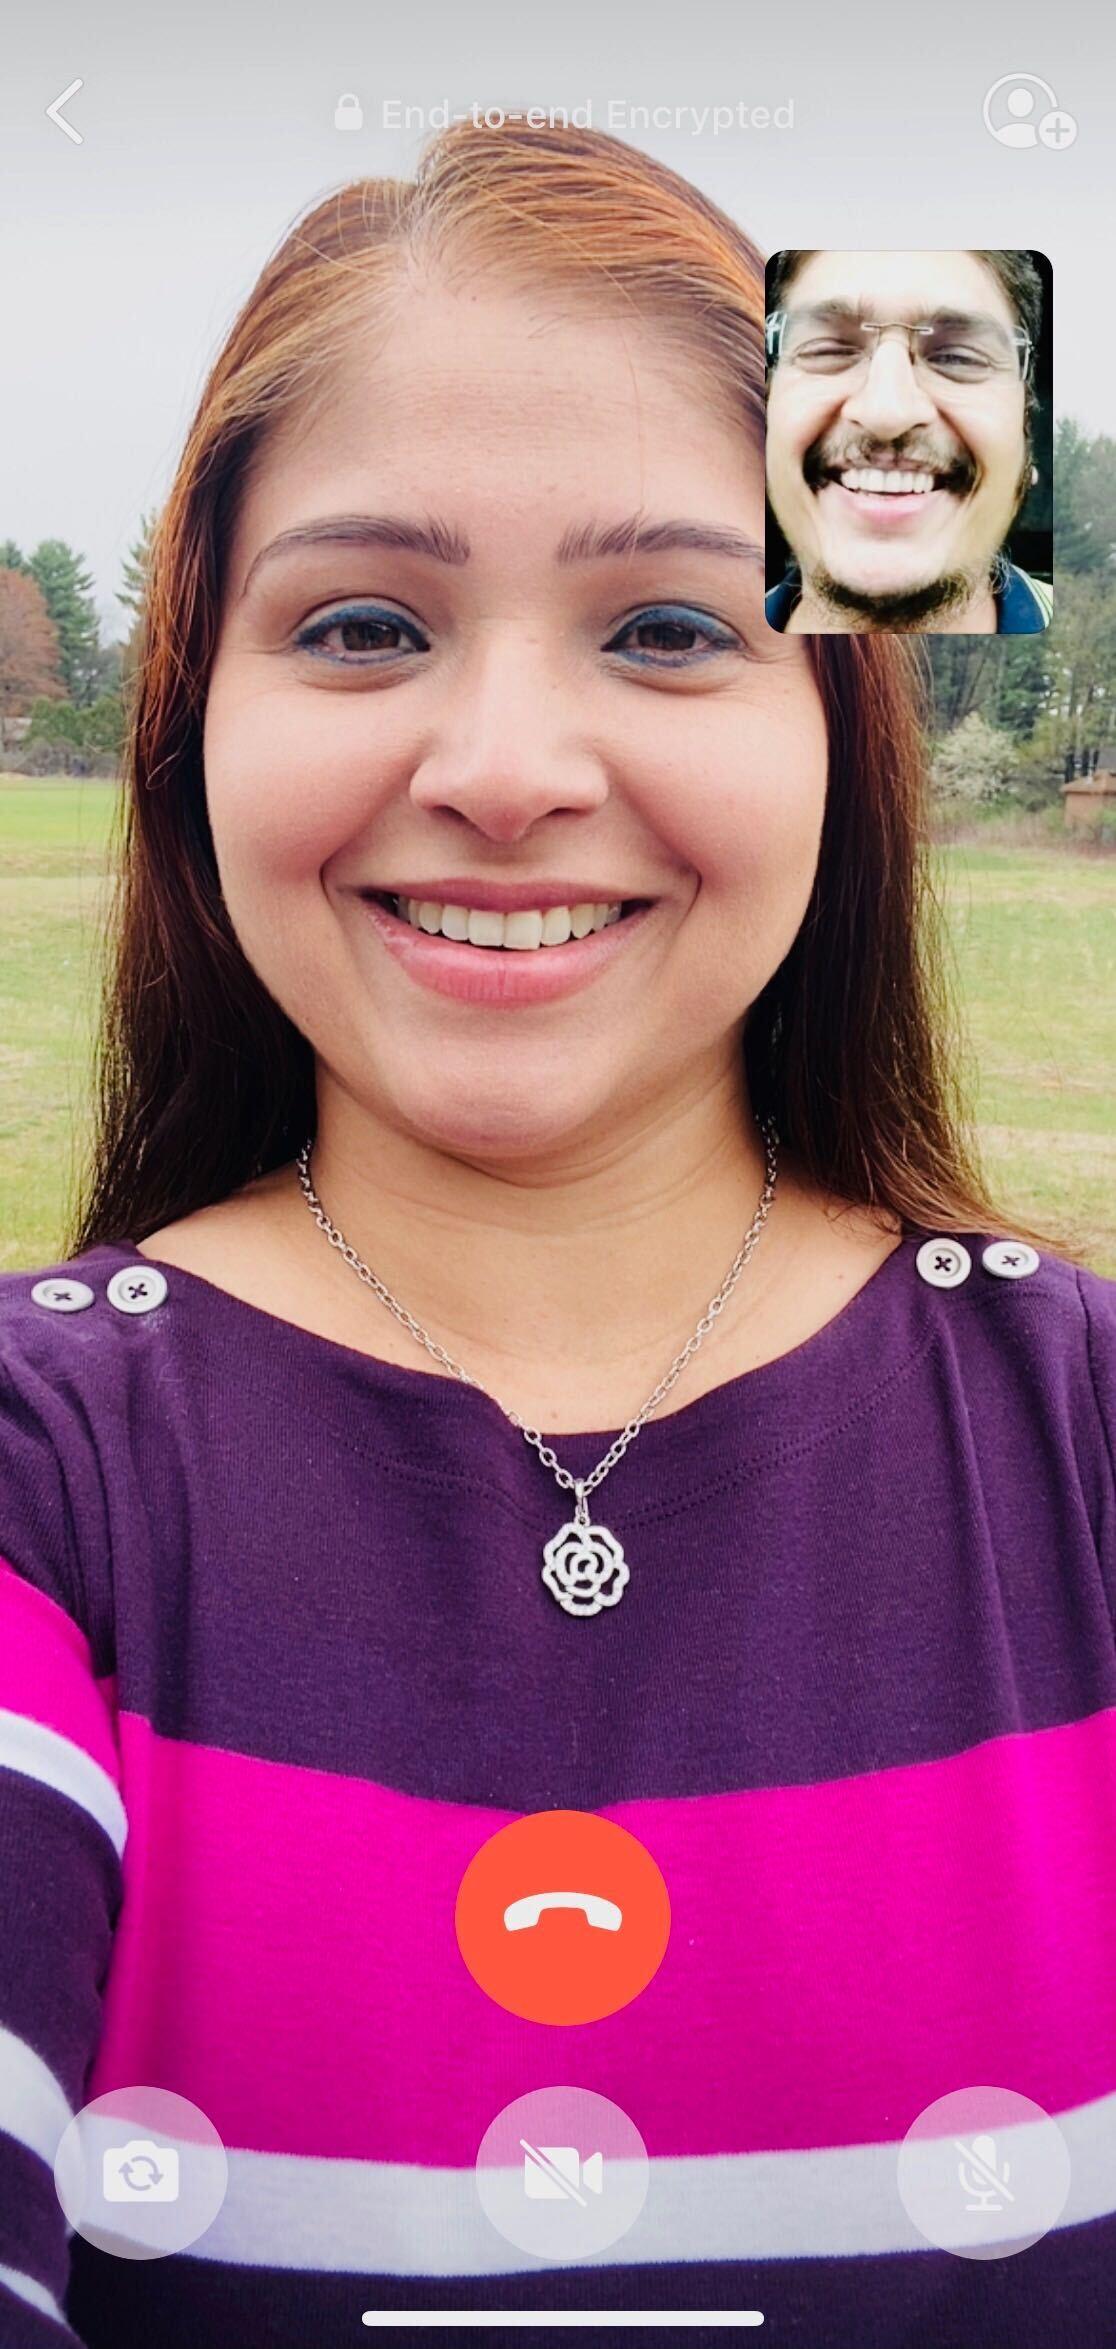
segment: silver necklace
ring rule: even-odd
[[[765,1184],[756,1213],[728,1275],[684,1349],[637,1416],[626,1427],[588,1478],[576,1479],[560,1464],[537,1430],[528,1428],[517,1414],[489,1395],[552,1471],[561,1488],[575,1492],[575,1513],[544,1546],[541,1580],[564,1611],[575,1616],[593,1615],[618,1603],[631,1576],[622,1547],[607,1527],[590,1521],[587,1496],[603,1481],[670,1389],[724,1307],[756,1245],[776,1194],[779,1137],[772,1118],[759,1121],[765,1144]],[[308,1138],[296,1160],[300,1186],[317,1223],[350,1266],[432,1356],[462,1382],[489,1393],[443,1350],[397,1301],[331,1222],[310,1182],[309,1163],[314,1140]]]

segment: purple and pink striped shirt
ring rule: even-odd
[[[115,1244],[0,1281],[0,2332],[3,2349],[337,2348],[362,2338],[361,2311],[444,2312],[506,2310],[762,2310],[770,2339],[802,2349],[1079,2349],[1116,2336],[1116,1283],[1047,1255],[1028,1278],[996,1278],[970,1235],[971,1275],[949,1290],[919,1278],[913,1232],[829,1325],[781,1358],[650,1420],[608,1480],[605,1516],[633,1564],[621,1605],[579,1622],[541,1584],[540,1555],[568,1500],[492,1399],[450,1377],[394,1366],[323,1339],[173,1267],[153,1311],[115,1311],[105,1288],[136,1251]],[[484,1996],[456,1947],[456,1890],[478,1847],[510,1819],[555,1808],[601,1812],[644,1842],[668,1885],[672,1932],[656,1976],[623,2011],[583,2027],[523,2022]],[[208,2113],[229,2152],[229,2193],[215,2222],[188,2251],[152,2261],[116,2259],[69,2233],[51,2178],[61,2128],[86,2100],[137,2080],[177,2091]],[[473,2167],[485,2129],[511,2099],[565,2081],[620,2104],[647,2144],[651,2185],[637,2224],[604,2256],[551,2267],[505,2242],[482,2210]],[[1070,2194],[1056,2225],[1026,2252],[979,2262],[931,2247],[909,2221],[896,2187],[897,2150],[918,2113],[948,2091],[988,2082],[1026,2094],[1057,2119],[1071,2156]],[[30,1294],[48,1271],[89,1283],[91,1307],[46,1311]],[[553,1436],[562,1465],[586,1476],[616,1431]]]

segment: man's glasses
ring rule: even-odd
[[[904,334],[914,374],[939,388],[947,383],[954,391],[1027,380],[1033,346],[1023,328],[1008,329],[992,318],[956,315],[916,322],[876,322],[815,307],[770,312],[765,320],[765,343],[770,367],[791,367],[803,375],[838,379],[851,389],[864,380],[883,334]]]

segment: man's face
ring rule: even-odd
[[[782,297],[791,325],[769,383],[767,434],[768,498],[809,592],[886,624],[896,598],[916,597],[941,583],[942,603],[963,601],[984,583],[1018,508],[1026,483],[1025,386],[1009,345],[1018,321],[996,278],[972,251],[864,252],[827,251],[812,254]],[[949,319],[916,363],[906,336],[894,331],[860,338],[858,321],[913,323]],[[999,350],[1009,362],[982,376],[982,356]],[[841,364],[842,351],[862,348],[860,365]]]

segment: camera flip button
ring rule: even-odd
[[[187,2249],[212,2226],[228,2191],[228,2159],[220,2137],[210,2118],[188,2099],[148,2084],[110,2090],[82,2107],[66,2126],[53,2163],[56,2193],[72,2229],[95,2247],[122,2259],[152,2260]]]

